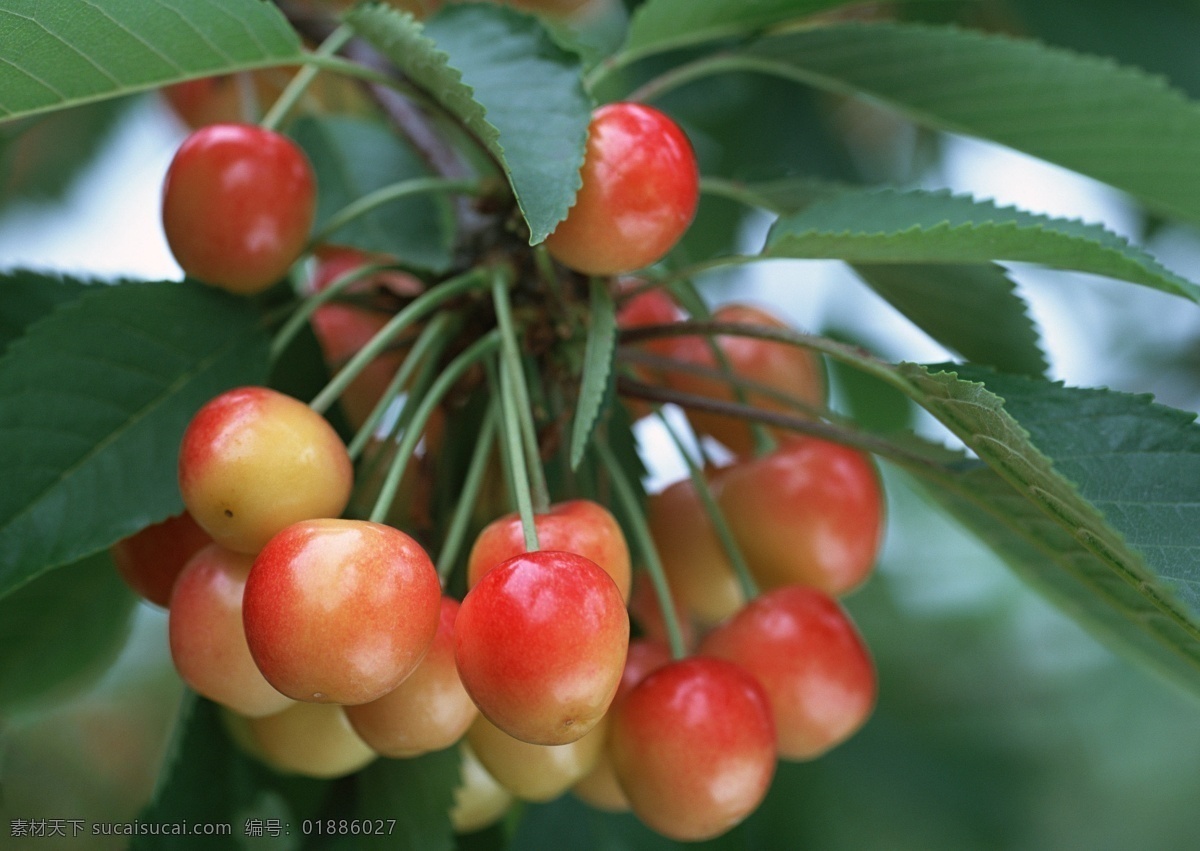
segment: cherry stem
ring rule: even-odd
[[[534,510],[538,512],[545,512],[549,506],[549,489],[542,464],[532,405],[520,353],[520,347],[509,296],[507,276],[498,268],[492,277],[492,290],[498,324],[502,339],[501,380],[507,375],[510,382],[525,453],[528,464],[529,484],[531,488]]]
[[[437,358],[446,345],[454,329],[447,332],[447,326],[455,320],[449,313],[440,313],[432,319],[417,339],[380,398],[350,443],[348,449],[351,460],[357,459],[372,437],[380,420],[402,388],[407,385],[420,364]]]
[[[475,269],[430,288],[392,318],[338,373],[310,403],[310,408],[322,414],[337,399],[350,383],[406,329],[441,304],[470,290],[480,288],[488,282],[488,276],[483,269]]]
[[[319,64],[312,63],[304,65],[290,81],[260,123],[261,128],[275,131],[286,116],[299,101],[315,78],[320,69]],[[312,55],[316,57],[330,57],[343,47],[354,35],[353,29],[343,24],[327,37]]]
[[[273,362],[280,357],[318,308],[340,295],[353,284],[378,272],[394,268],[388,265],[369,264],[350,270],[333,280],[328,287],[306,297],[292,314],[273,339],[270,346],[270,358]]]
[[[714,498],[711,487],[700,468],[692,457],[681,437],[659,407],[655,412],[669,434],[688,469],[694,489],[704,508],[725,553],[735,571],[744,596],[747,601],[754,599],[758,595],[759,590],[751,574],[747,563],[722,511]]]
[[[500,341],[497,333],[493,330],[479,339],[449,363],[426,393],[422,395],[420,402],[401,439],[369,519],[377,523],[385,522],[408,462],[413,454],[431,415],[439,402],[468,370],[498,347]]]
[[[724,381],[729,384],[738,403],[748,406],[749,400],[744,387],[739,384],[728,355],[715,335],[708,335],[704,338],[720,369]],[[682,297],[689,312],[697,319],[703,321],[712,321],[712,313],[690,279],[682,279],[676,283],[675,291]],[[777,448],[777,443],[761,422],[751,420],[750,425],[754,444],[755,454],[760,456],[768,454]]]
[[[641,502],[628,477],[610,448],[603,439],[594,439],[593,445],[608,472],[618,499],[621,503],[632,533],[633,541],[654,587],[667,634],[673,659],[681,659],[688,655],[667,579],[650,531]]]
[[[341,228],[356,219],[380,207],[409,196],[438,192],[459,192],[469,194],[477,194],[482,191],[483,182],[477,179],[461,178],[423,177],[400,181],[373,191],[355,200],[331,216],[309,239],[309,251],[314,246],[326,241]]]
[[[476,438],[476,442],[464,481],[438,559],[437,570],[444,587],[462,549],[472,512],[478,497],[496,439],[498,424],[498,412],[496,402],[494,398],[489,405]]]
[[[520,405],[514,397],[516,393],[511,375],[502,362],[497,368],[499,375],[497,382],[499,386],[500,405],[503,415],[500,419],[509,474],[509,491],[521,517],[521,528],[527,552],[535,552],[541,549],[529,480],[529,474],[526,456],[521,446],[521,424]]]

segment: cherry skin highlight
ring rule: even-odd
[[[551,255],[565,266],[587,275],[609,275],[635,270],[656,262],[670,251],[690,226],[698,203],[698,167],[689,140],[675,122],[657,110],[639,103],[615,103],[600,107],[593,114],[581,177],[582,185],[567,216],[544,242]]]
[[[543,550],[514,557],[487,572],[464,598],[455,624],[455,659],[464,685],[483,715],[509,735],[534,744],[561,745],[578,739],[599,722],[616,692],[627,650],[630,626],[623,599],[613,580],[591,560],[573,553]]]
[[[726,832],[759,806],[767,791],[775,770],[775,731],[766,694],[750,674],[728,661],[708,657],[693,657],[664,666],[649,674],[626,695],[612,716],[608,750],[619,782],[640,821],[671,839],[696,842]]]
[[[775,721],[780,757],[791,760],[814,759],[851,736],[865,723],[873,708],[877,690],[874,667],[868,651],[848,615],[835,600],[817,589],[792,585],[763,594],[706,636],[699,649],[701,653],[728,659],[752,674],[767,692]]]
[[[339,516],[347,505],[353,483],[353,468],[343,442],[326,420],[301,402],[266,387],[243,387],[221,394],[200,409],[189,424],[182,441],[178,466],[180,489],[186,506],[199,525],[221,545],[242,552],[257,553],[273,535],[292,523],[307,519]]]
[[[441,594],[437,573],[425,551],[411,537],[389,526],[354,520],[321,519],[295,523],[276,535],[256,557],[246,587],[243,619],[250,650],[263,675],[281,692],[302,701],[351,705],[375,701],[397,687],[421,662],[438,630]]]
[[[630,553],[622,530],[611,512],[599,504],[589,500],[572,500],[550,506],[546,512],[535,515],[534,521],[540,548],[575,553],[591,560],[607,572],[616,584],[623,598],[628,600],[631,583],[631,564]],[[521,521],[518,513],[511,513],[492,522],[481,531],[474,544],[468,559],[468,587],[473,587],[486,572],[495,566],[526,551]]]
[[[315,214],[316,190],[313,170],[302,150],[288,138],[268,130],[245,124],[212,124],[196,130],[182,144],[168,168],[163,187],[162,208],[163,229],[174,257],[188,276],[235,293],[251,294],[263,291],[284,276],[304,248]]]

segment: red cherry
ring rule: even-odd
[[[315,176],[303,151],[284,136],[252,125],[214,124],[195,131],[181,145],[168,169],[163,188],[162,218],[165,235],[175,258],[188,276],[237,293],[248,294],[262,291],[282,277],[299,256],[307,240],[315,212]]]
[[[817,589],[792,585],[763,594],[707,635],[699,652],[728,659],[751,673],[766,690],[775,720],[781,757],[794,760],[813,759],[849,737],[865,723],[874,705],[877,687],[874,667],[866,647],[848,615],[835,600]]]
[[[688,138],[672,120],[656,109],[637,103],[614,103],[598,108],[593,115],[581,177],[583,183],[567,217],[544,242],[553,258],[578,272],[596,275],[616,274],[644,267],[662,258],[677,243],[692,222],[698,202],[698,167]]]
[[[533,744],[558,745],[577,740],[600,721],[616,692],[627,649],[630,625],[621,594],[612,579],[591,560],[573,553],[543,550],[515,556],[486,573],[464,598],[455,626],[455,657],[463,684],[485,717],[510,736]]]
[[[882,537],[883,501],[879,479],[870,458],[857,450],[813,438],[793,438],[762,458],[741,462],[723,470],[715,482],[718,502],[755,578],[764,590],[795,584],[809,585],[839,596],[858,586],[868,577],[877,556]]]
[[[114,544],[110,549],[110,554],[119,573],[132,590],[148,601],[164,608],[168,606],[172,588],[176,579],[190,558],[198,551],[211,542],[211,538],[188,513],[184,513],[147,527],[137,533]]]
[[[693,657],[658,668],[631,690],[613,712],[607,746],[618,779],[637,817],[654,830],[675,840],[694,841],[715,837],[733,827],[757,807],[768,790],[775,769],[775,733],[766,693],[750,674],[728,661],[707,657]]]
[[[273,537],[255,559],[245,590],[244,623],[250,650],[263,675],[280,691],[299,700],[352,705],[376,700],[395,688],[420,664],[438,629],[441,593],[437,574],[427,554],[411,537],[391,527],[364,521],[327,519],[298,522]]]
[[[550,506],[546,512],[534,516],[540,549],[570,552],[589,558],[607,572],[616,584],[623,598],[628,599],[631,582],[631,566],[630,553],[622,530],[612,513],[599,504],[589,500],[572,500]],[[468,587],[473,587],[488,570],[504,561],[526,551],[520,516],[514,512],[492,522],[479,533],[468,559]]]

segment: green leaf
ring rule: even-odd
[[[60,305],[72,301],[85,293],[89,285],[77,279],[55,276],[24,270],[17,270],[0,274],[0,357],[10,344],[21,336],[32,323],[54,311]]]
[[[991,140],[1090,176],[1131,193],[1163,213],[1200,222],[1200,108],[1160,78],[1103,58],[1085,56],[1026,40],[943,27],[893,24],[858,24],[813,28],[762,39],[737,54],[748,66],[840,93],[861,94],[890,106],[921,125]]]
[[[592,280],[588,331],[578,403],[573,428],[570,453],[572,469],[578,469],[607,397],[613,374],[613,359],[616,347],[617,327],[615,305],[605,280],[597,278]]]
[[[460,780],[460,759],[458,747],[451,748],[411,759],[378,759],[358,775],[358,803],[356,817],[360,819],[395,821],[395,832],[352,838],[351,848],[404,849],[408,851],[451,851],[455,846],[449,815],[453,802],[453,792]]]
[[[1200,435],[1189,414],[1151,405],[1146,398],[1099,391],[1069,390],[1055,383],[955,366],[962,375],[985,379],[987,386],[936,367],[901,365],[911,396],[960,438],[991,470],[986,472],[968,462],[938,482],[953,493],[952,507],[993,547],[1084,624],[1107,636],[1116,647],[1138,656],[1200,694],[1200,613],[1195,556],[1200,544],[1188,515],[1195,513],[1195,477],[1187,474],[1200,460]],[[910,471],[937,481],[941,474],[914,464]],[[992,386],[1013,397],[1012,412],[1003,398],[990,391]]]
[[[479,3],[444,8],[424,29],[408,15],[380,6],[358,7],[346,19],[364,37],[391,59],[407,76],[461,120],[503,167],[530,230],[530,244],[540,243],[566,215],[578,190],[592,103],[581,85],[579,58],[557,45],[536,18],[504,8]]]
[[[852,0],[649,0],[638,8],[631,21],[626,49],[637,56],[720,38],[749,35],[770,26],[840,6],[849,5]]]
[[[966,265],[902,265],[858,264],[853,267],[857,274],[878,293],[936,340],[971,361],[1007,372],[1036,376],[1044,374],[1048,365],[1039,343],[1039,336],[1027,312],[1027,306],[1004,269],[992,264]]]
[[[883,263],[951,264],[984,263],[995,260],[1039,263],[1050,267],[1091,273],[1133,282],[1200,302],[1200,287],[1166,269],[1145,251],[1097,225],[1048,217],[944,192],[885,190],[849,190],[831,199],[814,202],[800,212],[780,218],[771,229],[763,257],[838,258],[851,263]]]
[[[4,45],[4,61],[0,63],[0,120],[106,99],[188,79],[298,61],[302,54],[300,40],[275,5],[261,0],[91,0],[85,3],[47,2],[43,0],[0,0],[0,40]]]
[[[137,834],[129,846],[134,851],[171,851],[175,849],[260,848],[271,850],[298,848],[303,820],[318,818],[329,782],[277,775],[242,753],[231,741],[220,716],[224,709],[187,691],[184,696],[176,726],[152,800],[140,813],[137,821],[151,826],[210,825],[229,828],[222,838],[200,833],[173,834],[168,832]],[[249,820],[257,820],[260,829],[267,819],[278,819],[289,835],[274,839],[263,831],[254,836]]]
[[[7,714],[50,700],[59,699],[96,679],[114,660],[128,637],[136,599],[123,582],[105,551],[44,575],[0,601],[0,713]]]
[[[189,419],[204,402],[232,386],[262,382],[266,377],[268,341],[249,302],[197,284],[132,283],[97,287],[35,323],[0,359],[0,469],[4,470],[4,486],[0,491],[0,598],[45,570],[77,560],[182,509],[176,478],[178,444]]]
[[[339,210],[369,192],[409,179],[429,176],[429,172],[409,145],[380,122],[358,118],[342,117],[318,118],[306,117],[295,122],[290,132],[312,160],[320,188],[316,218],[318,231]],[[453,214],[445,198],[427,194],[398,199],[354,220],[331,235],[329,242],[392,255],[411,265],[440,273],[448,267],[453,236]]]

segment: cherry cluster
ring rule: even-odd
[[[645,334],[623,379],[648,399],[709,402],[688,408],[694,434],[723,446],[732,462],[707,468],[651,497],[644,516],[634,516],[643,570],[636,571],[623,527],[601,502],[577,497],[514,512],[487,507],[466,561],[462,601],[449,596],[416,528],[426,494],[409,478],[404,511],[364,520],[353,499],[380,490],[354,441],[348,448],[315,401],[309,405],[266,387],[240,387],[218,395],[196,412],[182,439],[177,470],[186,513],[115,545],[114,560],[136,591],[169,610],[170,651],[181,678],[198,693],[226,707],[230,736],[248,752],[280,770],[327,778],[355,771],[377,757],[404,758],[459,745],[464,769],[452,821],[463,832],[497,819],[515,798],[545,802],[567,791],[604,810],[627,810],[666,836],[691,840],[720,835],[755,809],[768,791],[777,759],[810,760],[847,738],[865,722],[875,702],[875,673],[865,646],[837,598],[865,581],[879,547],[883,494],[869,458],[841,445],[748,423],[736,408],[817,417],[826,403],[823,367],[809,350],[750,336],[697,334],[665,286],[609,279],[620,300],[619,326]],[[318,305],[305,314],[332,369],[345,416],[366,438],[396,394],[420,392],[400,379],[413,341],[373,345],[399,308],[439,287],[351,248],[308,245],[317,187],[305,155],[285,137],[258,126],[222,123],[201,127],[184,142],[167,172],[162,219],[170,247],[189,277],[242,295],[266,291],[311,253],[316,266],[301,294]],[[698,200],[698,171],[688,138],[665,114],[637,103],[601,106],[594,114],[576,204],[545,245],[565,276],[617,276],[653,265],[671,250],[691,223]],[[441,452],[453,401],[440,401],[418,428],[425,461]],[[762,330],[787,326],[758,308],[732,304],[705,318]],[[502,323],[498,309],[463,322],[470,336]],[[460,380],[464,397],[486,385]]]

